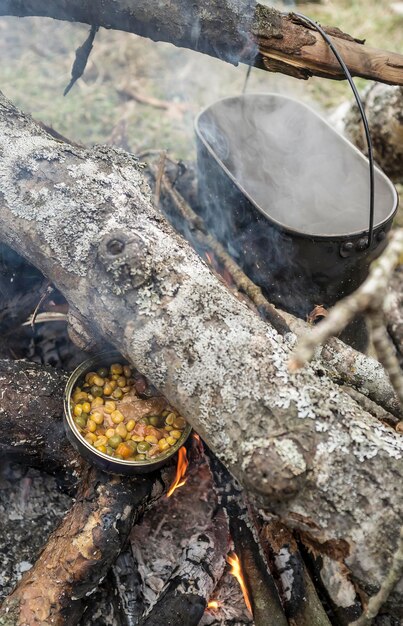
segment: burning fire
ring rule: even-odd
[[[238,581],[242,590],[244,598],[245,603],[250,612],[252,613],[252,608],[247,588],[242,573],[240,561],[236,553],[232,553],[227,556],[227,562],[232,566],[231,573]]]
[[[208,609],[212,609],[214,610],[218,609],[220,605],[218,601],[216,600],[211,600],[210,602],[209,600],[207,607]]]
[[[188,465],[188,461],[186,451],[186,449],[183,445],[178,452],[178,459],[177,464],[176,475],[175,479],[169,489],[167,495],[168,498],[173,494],[176,489],[182,486],[186,483],[186,479],[184,478]]]

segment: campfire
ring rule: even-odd
[[[355,124],[368,159],[306,104],[279,94],[247,94],[250,68],[242,91],[231,84],[231,96],[206,102],[196,111],[191,103],[141,94],[142,72],[120,51],[118,38],[109,51],[124,56],[124,75],[114,94],[124,105],[124,114],[110,133],[109,146],[84,147],[21,112],[0,91],[0,451],[0,541],[2,556],[0,626],[363,626],[396,625],[403,614],[403,500],[401,496],[403,433],[403,229],[391,229],[398,202],[394,182],[401,178],[401,116],[402,55],[369,48],[358,39],[296,13],[285,14],[250,0],[194,3],[101,2],[63,2],[63,9],[38,1],[0,2],[0,13],[38,14],[88,24],[64,88],[69,103],[88,87],[98,90],[105,77],[97,42],[114,28],[187,47],[239,66],[286,73],[295,78],[348,78],[358,107]],[[172,126],[194,112],[197,162],[178,161],[173,150],[143,149],[148,144],[137,125],[135,150],[125,136],[134,106],[164,111]],[[192,72],[172,55],[161,71],[149,51],[145,61],[161,82],[175,64],[169,83],[191,82]],[[386,94],[368,91],[363,106],[351,74],[387,82]],[[380,155],[387,170],[390,153],[393,163],[386,174],[375,166]],[[157,120],[158,145],[165,139],[162,120]],[[374,359],[366,355],[369,336]],[[84,84],[85,71],[97,77]]]

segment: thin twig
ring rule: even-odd
[[[155,208],[159,208],[161,189],[161,183],[164,175],[166,159],[166,152],[162,151],[160,155],[157,172],[155,180],[155,185],[154,204]]]
[[[288,325],[273,305],[269,303],[263,295],[261,289],[249,278],[245,274],[231,257],[225,249],[212,235],[208,233],[206,227],[202,218],[196,214],[180,193],[173,187],[166,175],[162,175],[161,180],[162,189],[169,197],[172,203],[178,212],[192,229],[195,237],[202,246],[212,250],[217,258],[227,270],[233,279],[237,288],[245,293],[256,306],[260,314],[271,323],[274,328],[282,335],[291,332]],[[150,165],[149,168],[156,180],[160,169],[156,172],[155,168]]]
[[[59,312],[43,312],[35,315],[35,319],[32,315],[21,326],[29,326],[34,327],[32,325],[47,322],[61,322],[59,321],[66,322],[67,320],[67,314]]]
[[[372,332],[372,341],[377,354],[378,359],[381,363],[388,374],[392,385],[403,407],[403,377],[399,362],[397,358],[394,346],[387,331],[385,318],[383,312],[379,311],[371,311],[368,316],[368,320],[371,326]]]
[[[49,283],[48,283],[40,298],[40,299],[30,319],[30,323],[33,330],[38,311],[42,305],[48,297],[54,290],[54,287]]]
[[[358,620],[354,621],[350,626],[368,626],[377,615],[392,591],[403,575],[403,527],[402,525],[400,532],[399,540],[397,549],[393,556],[392,565],[377,594],[371,597],[365,610]]]
[[[354,318],[358,314],[383,309],[389,279],[398,264],[402,262],[403,248],[403,229],[396,229],[391,235],[389,244],[380,257],[371,264],[369,275],[362,285],[352,294],[339,302],[330,310],[328,316],[300,341],[289,364],[289,369],[294,372],[313,358],[316,348],[326,342],[331,336],[338,335]]]

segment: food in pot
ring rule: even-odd
[[[134,371],[130,366],[114,362],[110,367],[102,367],[95,371],[88,372],[81,386],[75,386],[71,398],[71,412],[75,423],[82,437],[97,450],[114,458],[130,461],[142,461],[154,458],[167,451],[181,439],[187,424],[184,418],[169,406],[162,396],[150,397],[146,394],[149,387],[145,378]]]

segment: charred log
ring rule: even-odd
[[[137,521],[148,505],[164,492],[164,486],[159,473],[140,476],[131,479],[111,476],[91,468],[83,481],[74,504],[60,525],[53,533],[33,568],[25,574],[13,592],[5,601],[0,610],[0,623],[5,623],[9,626],[50,623],[57,625],[70,625],[76,624],[84,609],[86,598],[96,589],[125,544],[133,524]]]
[[[1,455],[57,475],[66,488],[72,488],[78,481],[85,464],[66,439],[63,423],[63,392],[67,379],[67,374],[49,367],[21,361],[0,360],[1,400],[0,414],[2,434],[0,444]]]
[[[121,152],[104,148],[86,150],[58,143],[1,96],[0,105],[0,145],[3,155],[0,167],[0,200],[2,212],[0,238],[27,257],[57,286],[90,327],[116,345],[185,416],[224,463],[252,493],[259,494],[267,506],[290,523],[307,530],[318,542],[342,543],[346,562],[356,578],[377,588],[386,571],[392,544],[400,532],[402,505],[399,489],[403,440],[371,416],[327,378],[309,367],[296,374],[290,374],[287,365],[290,353],[289,343],[231,294],[151,204],[150,193],[135,159]],[[358,530],[371,519],[371,530],[366,537]],[[119,241],[119,251],[110,242]]]
[[[223,573],[229,544],[229,536],[227,519],[223,511],[219,508],[209,528],[193,538],[186,548],[178,565],[169,578],[156,603],[149,612],[140,622],[140,626],[159,626],[163,624],[174,626],[178,624],[182,626],[198,626],[207,605],[207,601]]]
[[[130,3],[124,0],[107,1],[101,0],[62,0],[50,4],[44,0],[21,0],[17,3],[7,0],[0,0],[0,15],[33,16],[43,16],[57,19],[82,22],[90,25],[127,31],[158,41],[167,41],[177,46],[190,48],[236,64],[242,62],[271,71],[280,72],[305,79],[313,75],[336,79],[345,79],[344,75],[328,47],[319,34],[303,25],[293,14],[286,15],[266,6],[255,4],[254,0],[240,0],[236,2],[212,0],[208,2],[190,4],[185,0],[163,3],[149,3],[144,0]],[[398,54],[370,48],[336,28],[327,28],[328,32],[337,46],[352,74],[392,84],[403,85],[403,56]]]

